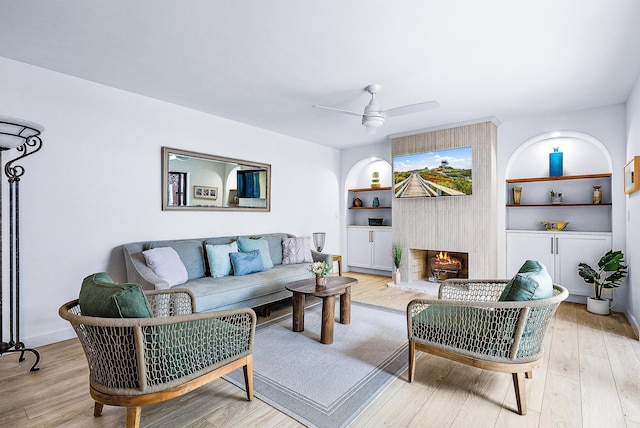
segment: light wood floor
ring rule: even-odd
[[[526,384],[528,415],[520,416],[515,413],[515,398],[510,375],[484,371],[425,354],[418,356],[416,379],[409,385],[405,373],[388,387],[353,423],[353,427],[393,426],[398,427],[640,427],[640,345],[623,315],[601,316],[589,314],[583,305],[563,303],[546,335],[544,364]],[[29,372],[31,354],[24,363],[17,363],[18,354],[6,354],[0,361],[0,427],[125,427],[125,409],[105,406],[102,417],[93,418],[93,403],[88,392],[88,371],[86,361],[78,341],[74,339],[38,348],[42,358],[39,372]],[[299,427],[297,422],[257,399],[248,403],[243,392],[221,378],[178,399],[142,408],[142,427]],[[421,294],[385,287],[390,278],[348,273],[360,280],[353,288],[352,296],[355,300],[404,309],[409,301]],[[287,311],[288,307],[274,308],[271,317]]]

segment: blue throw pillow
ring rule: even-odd
[[[520,269],[518,273],[513,277],[505,287],[498,301],[524,301],[548,298],[553,296],[553,282],[544,265],[536,261],[531,260],[527,260]]]
[[[235,276],[243,276],[252,273],[264,271],[265,269],[260,251],[256,250],[257,251],[245,252],[230,253],[231,264],[232,264]]]
[[[270,269],[274,267],[273,261],[271,259],[270,255],[268,242],[266,238],[262,237],[258,239],[252,239],[244,237],[238,237],[237,243],[239,251],[245,253],[254,251],[259,250],[262,258],[264,271],[264,269]]]
[[[238,253],[238,247],[236,242],[232,242],[231,244],[217,245],[206,245],[206,251],[209,265],[212,277],[216,278],[230,275],[232,267],[230,257],[230,253]]]

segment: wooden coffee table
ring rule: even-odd
[[[320,342],[324,344],[333,344],[335,301],[336,296],[340,295],[340,323],[345,324],[350,324],[351,285],[357,283],[357,279],[343,276],[337,277],[327,277],[327,286],[319,287],[316,286],[315,278],[311,279],[298,281],[287,284],[285,288],[293,293],[293,332],[304,332],[304,307],[305,295],[311,295],[322,299],[322,313],[321,336]]]

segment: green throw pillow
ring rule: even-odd
[[[518,272],[507,284],[498,301],[524,301],[548,298],[553,296],[553,282],[544,265],[536,261],[531,260],[527,260],[523,265]]]
[[[152,309],[139,284],[115,284],[107,273],[102,272],[88,276],[83,281],[79,296],[79,303],[82,315],[89,316],[111,318],[149,318],[153,317]]]

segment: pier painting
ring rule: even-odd
[[[394,193],[397,198],[456,196],[472,195],[472,161],[471,146],[458,148],[398,156],[394,156],[393,161]]]

